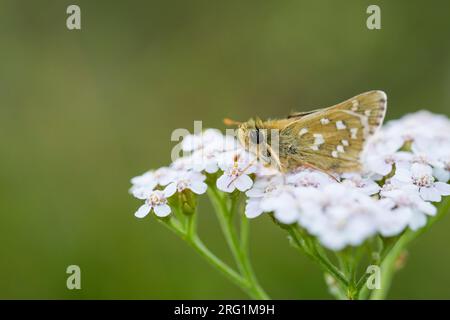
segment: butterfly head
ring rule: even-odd
[[[238,126],[237,133],[237,137],[242,146],[248,151],[252,151],[258,149],[258,147],[264,143],[265,137],[262,129],[260,125],[258,125],[259,119],[255,120],[256,119],[250,119],[246,122],[242,123]]]
[[[227,119],[223,122],[228,125],[237,125],[237,136],[238,140],[245,150],[257,156],[257,159],[264,163],[268,166],[275,163],[275,167],[280,168],[281,165],[277,155],[277,150],[274,150],[271,141],[274,139],[273,134],[273,129],[268,129],[267,123],[258,118],[252,118],[245,122],[238,122]]]

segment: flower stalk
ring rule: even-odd
[[[401,255],[406,249],[406,248],[410,243],[429,229],[434,223],[442,218],[450,209],[450,197],[446,196],[438,206],[438,210],[436,215],[428,220],[427,225],[415,233],[411,230],[405,231],[403,235],[399,238],[388,252],[381,263],[382,276],[381,281],[381,288],[375,291],[371,294],[370,299],[375,300],[386,299],[396,270],[396,264]]]
[[[247,245],[248,241],[248,221],[244,221],[247,219],[244,215],[241,219],[241,237],[238,239],[234,219],[236,210],[239,206],[239,198],[235,196],[228,197],[224,194],[222,194],[213,186],[208,189],[208,194],[215,209],[223,233],[229,248],[233,256],[240,273],[245,278],[248,283],[247,291],[252,298],[261,299],[269,299],[268,296],[260,285],[255,275],[251,264]]]
[[[173,232],[182,239],[186,241],[192,248],[212,266],[218,270],[223,274],[236,285],[242,288],[246,288],[248,285],[245,279],[215,255],[207,248],[196,234],[188,235],[188,231],[182,228],[181,224],[177,219],[173,217],[158,219],[161,223]]]

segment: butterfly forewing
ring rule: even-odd
[[[359,95],[334,106],[304,116],[284,127],[280,133],[280,160],[284,169],[290,170],[302,165],[308,165],[326,171],[338,173],[357,170],[360,168],[360,157],[366,141],[379,127],[382,123],[385,115],[387,99],[385,93],[381,91],[371,91]]]

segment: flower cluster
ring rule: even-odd
[[[439,202],[443,196],[450,195],[450,187],[448,183],[450,176],[450,121],[444,116],[434,115],[424,110],[389,122],[369,141],[362,159],[364,172],[343,174],[335,179],[322,172],[300,168],[294,172],[282,173],[266,167],[251,154],[243,149],[234,137],[226,135],[215,129],[209,129],[200,134],[186,136],[181,144],[186,155],[174,161],[170,166],[147,172],[132,179],[131,194],[145,202],[134,215],[140,218],[144,217],[151,211],[162,218],[172,212],[167,200],[177,193],[190,192],[203,195],[207,189],[206,179],[213,182],[209,185],[226,193],[241,192],[246,194],[245,216],[255,218],[264,213],[272,214],[279,223],[288,225],[295,224],[317,238],[323,246],[333,250],[340,250],[348,246],[357,246],[376,234],[386,237],[398,235],[407,228],[417,230],[425,225],[428,217],[436,214],[436,209],[432,202]]]

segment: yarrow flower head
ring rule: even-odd
[[[136,197],[145,201],[136,213],[137,217],[143,217],[153,210],[158,217],[170,215],[168,199],[178,193],[188,192],[195,195],[204,194],[208,188],[216,188],[225,194],[244,193],[246,199],[245,214],[247,218],[255,218],[265,214],[271,214],[281,224],[297,226],[318,240],[324,247],[338,251],[348,246],[358,246],[375,235],[390,237],[398,235],[408,228],[416,230],[424,226],[428,218],[437,212],[432,202],[440,202],[443,196],[450,195],[450,121],[445,117],[422,111],[387,123],[368,143],[362,158],[364,172],[347,173],[336,177],[308,168],[299,168],[293,172],[281,172],[260,162],[253,154],[245,150],[233,136],[225,135],[215,129],[208,129],[198,134],[185,136],[180,148],[186,153],[170,165],[133,178],[130,192]]]

